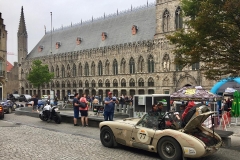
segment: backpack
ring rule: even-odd
[[[84,108],[88,107],[87,106],[87,104],[83,102],[79,102],[79,107]]]
[[[88,105],[84,102],[79,101],[79,107],[84,108],[88,107],[86,106]],[[81,100],[81,99],[80,98],[80,100]]]

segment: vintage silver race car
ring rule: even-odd
[[[141,118],[128,118],[121,120],[111,121],[107,121],[101,122],[99,126],[101,131],[100,134],[101,143],[106,147],[113,147],[118,145],[116,144],[120,144],[153,152],[158,153],[162,160],[178,160],[184,157],[191,158],[198,158],[206,156],[212,154],[218,150],[222,144],[222,141],[220,136],[212,130],[203,126],[202,124],[207,118],[216,112],[208,111],[203,114],[200,107],[197,111],[192,117],[187,124],[183,127],[177,122],[171,119],[169,114],[165,114],[164,116],[146,114]]]

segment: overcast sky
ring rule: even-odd
[[[149,4],[155,2],[155,0],[0,0],[0,11],[8,32],[7,47],[7,52],[14,53],[14,55],[8,54],[8,61],[12,63],[17,60],[17,34],[19,23],[21,11],[21,7],[23,6],[26,25],[28,36],[28,52],[30,52],[41,39],[44,35],[45,31],[44,26],[46,26],[46,30],[49,31],[51,30],[51,17],[50,12],[52,12],[52,25],[54,29],[59,28],[73,24],[78,23],[82,21],[91,20],[93,15],[93,19],[100,17],[104,15],[115,14],[118,9],[119,12],[131,9],[131,4],[133,8],[142,6],[147,4],[147,1]]]

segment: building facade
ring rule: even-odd
[[[7,32],[4,23],[4,18],[3,20],[2,15],[0,12],[0,100],[6,99],[7,97],[6,85],[8,80],[6,76],[7,58]]]
[[[171,93],[186,85],[191,85],[196,86],[200,85],[209,90],[213,86],[214,82],[205,79],[199,69],[200,64],[198,63],[190,67],[182,68],[174,64],[174,55],[172,51],[174,47],[165,36],[172,33],[178,29],[184,27],[181,15],[181,8],[179,0],[156,0],[155,3],[106,16],[66,27],[47,32],[29,54],[27,54],[27,33],[22,9],[18,33],[19,75],[19,93],[35,94],[39,92],[25,79],[31,69],[32,61],[38,59],[49,66],[49,71],[54,72],[54,79],[48,84],[41,86],[41,94],[50,94],[50,90],[54,90],[58,97],[61,99],[69,93],[86,93],[90,95],[99,95],[106,96],[109,91],[112,91],[114,95],[118,96],[123,95],[150,94],[158,94]]]

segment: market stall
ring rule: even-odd
[[[209,107],[211,107],[211,110],[215,111],[217,113],[216,111],[218,111],[217,101],[220,100],[222,100],[222,96],[214,94],[204,89],[200,86],[187,86],[189,87],[184,87],[179,90],[178,91],[171,94],[170,95],[171,100],[178,101],[189,101],[204,102],[208,102]],[[214,117],[214,123],[216,127],[219,123],[219,114],[215,114]]]

